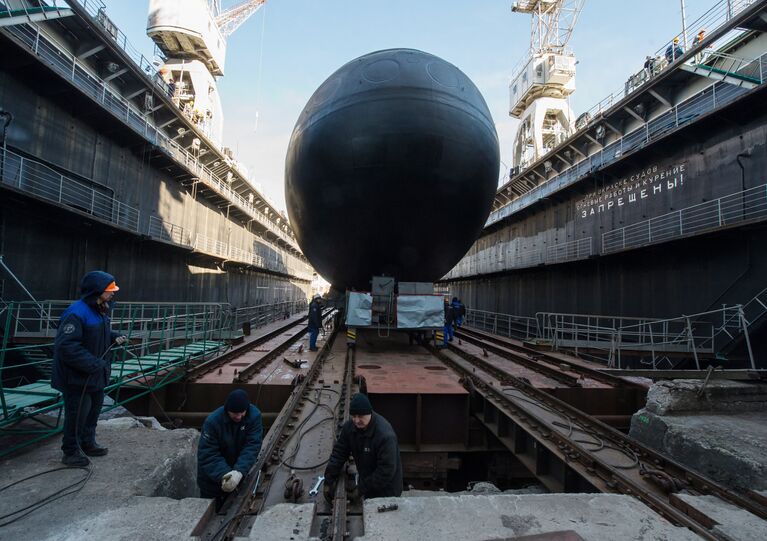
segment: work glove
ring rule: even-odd
[[[323,493],[325,499],[328,503],[332,503],[335,495],[335,483],[328,483],[326,479],[324,484]]]
[[[116,337],[114,341],[116,345],[121,346],[127,343],[129,341],[128,340],[127,336],[122,335],[117,337]]]
[[[223,476],[222,481],[221,487],[224,492],[231,492],[235,490],[241,480],[243,476],[240,472],[236,470],[232,470]]]

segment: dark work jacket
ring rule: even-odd
[[[349,455],[353,456],[359,476],[359,485],[360,493],[367,498],[371,498],[401,495],[403,488],[403,474],[397,437],[389,422],[381,416],[374,412],[369,425],[365,430],[358,430],[350,419],[345,423],[334,446],[324,475],[329,486],[335,484]]]
[[[101,391],[108,384],[111,370],[111,352],[107,356],[103,355],[120,333],[111,331],[111,325],[108,313],[101,314],[95,300],[114,279],[112,275],[102,272],[89,273],[90,279],[84,283],[83,298],[69,306],[61,316],[54,344],[54,358],[51,386],[57,390],[64,391],[74,387],[80,389],[85,385],[87,392]]]
[[[454,321],[455,317],[455,314],[453,308],[448,304],[446,304],[444,309],[445,315],[445,325],[452,325]]]
[[[322,320],[321,307],[320,302],[316,301],[312,301],[309,306],[308,319],[308,328],[320,329],[322,326]]]
[[[222,477],[232,470],[237,470],[245,476],[256,462],[262,443],[263,429],[261,411],[251,403],[247,414],[240,423],[235,423],[222,406],[211,413],[203,424],[197,452],[197,483],[202,490],[214,493],[220,491]]]

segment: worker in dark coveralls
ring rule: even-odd
[[[224,405],[211,413],[206,419],[203,425],[199,442],[197,456],[198,467],[197,480],[202,498],[215,498],[218,509],[227,495],[236,489],[242,479],[256,462],[262,443],[263,428],[261,411],[251,403],[247,394],[243,389],[236,389],[229,394]]]
[[[110,315],[110,301],[119,289],[112,275],[102,271],[91,271],[82,278],[80,286],[81,299],[68,307],[60,318],[54,345],[54,356],[51,386],[62,392],[64,401],[64,425],[62,445],[63,456],[62,461],[67,466],[85,466],[90,462],[83,454],[93,457],[106,455],[109,450],[96,442],[96,426],[104,398],[104,388],[109,383],[111,368],[111,350],[114,345],[121,345],[127,342],[127,338],[111,330]]]
[[[307,327],[310,339],[310,351],[317,351],[318,349],[316,344],[319,331],[322,325],[321,302],[321,297],[319,294],[315,294],[312,299],[309,305],[308,320]]]
[[[350,419],[343,426],[333,449],[324,474],[325,479],[324,492],[325,499],[332,502],[337,481],[349,456],[353,456],[358,474],[358,485],[351,492],[351,499],[400,496],[403,489],[403,474],[397,437],[390,423],[382,416],[373,412],[370,401],[365,394],[357,393],[352,398],[350,404]]]
[[[452,305],[448,301],[445,297],[444,304],[444,333],[443,346],[447,348],[448,342],[453,341],[454,333],[455,312]]]

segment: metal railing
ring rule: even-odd
[[[94,183],[87,183],[65,175],[42,163],[22,156],[12,151],[0,148],[0,183],[14,188],[33,196],[70,207],[107,222],[135,232],[140,232],[140,211],[116,199],[112,190],[106,186]],[[280,272],[290,273],[302,279],[311,280],[311,272],[301,260],[280,249],[271,248],[275,253],[274,261],[266,259],[259,255],[198,234],[192,243],[190,233],[182,227],[151,216],[146,229],[149,235],[160,239],[201,250],[207,253]]]
[[[596,153],[561,171],[554,177],[524,193],[512,198],[510,202],[490,213],[486,227],[577,181],[580,177],[615,161],[625,153],[645,145],[671,130],[687,124],[703,114],[729,103],[748,90],[725,82],[717,82],[645,124],[628,133]],[[720,0],[702,16],[689,26],[688,34],[691,38],[701,27],[708,28],[710,32],[725,24],[736,15],[759,0]],[[624,85],[580,116],[590,119],[583,123],[583,127],[618,103],[626,97],[628,88],[635,89],[642,85],[631,87]],[[763,84],[767,75],[767,53],[749,62],[749,70],[754,74],[759,73],[758,84]],[[740,31],[731,31],[716,42],[724,42]],[[658,53],[664,53],[670,42],[659,48]],[[505,184],[500,190],[507,189]]]
[[[169,336],[172,329],[182,323],[185,329],[199,327],[193,322],[206,321],[206,328],[228,328],[231,309],[227,303],[177,303],[167,302],[153,303],[131,302],[116,302],[111,315],[112,329],[126,334],[130,331],[133,336],[150,337],[163,329]],[[15,337],[54,338],[60,317],[74,301],[68,300],[47,300],[38,302],[26,301],[13,302],[12,319],[13,323],[12,332]]]
[[[697,19],[687,25],[686,33],[679,33],[656,50],[652,56],[664,58],[669,46],[674,46],[673,39],[679,39],[681,46],[686,47],[693,44],[696,35],[700,28],[707,28],[709,35],[718,28],[727,24],[733,17],[759,0],[718,0],[713,6]],[[630,93],[625,85],[612,92],[583,114],[591,118],[594,118],[606,111],[622,100]],[[723,42],[730,38],[729,34],[718,40],[718,42]]]
[[[255,327],[263,326],[278,320],[286,319],[295,314],[307,310],[308,307],[306,299],[294,301],[289,301],[245,307],[236,309],[234,315],[234,322],[235,328],[239,329],[246,322]]]
[[[522,268],[546,264],[551,264],[582,259],[589,257],[593,254],[592,245],[593,247],[592,236],[540,248],[523,246],[519,247],[520,239],[515,239],[510,242],[488,248],[464,258],[443,278],[448,279],[477,274],[485,274],[518,268]]]
[[[580,178],[616,161],[626,153],[642,147],[675,129],[693,122],[697,118],[731,102],[749,90],[721,81],[712,84],[697,94],[687,99],[641,126],[614,141],[597,152],[568,168],[549,180],[518,197],[503,207],[491,213],[485,225],[486,227],[525,208],[563,188],[577,182]],[[767,53],[758,59],[763,65],[767,65]]]
[[[197,234],[194,241],[191,245],[195,250],[211,254],[229,260],[235,261],[278,272],[289,274],[301,279],[310,280],[311,276],[308,267],[296,258],[283,251],[270,248],[274,253],[274,258],[262,256],[253,252],[236,247],[222,241],[208,237],[202,234]]]
[[[760,58],[754,59],[749,59],[722,52],[706,50],[696,57],[696,62],[691,66],[693,69],[704,70],[721,74],[727,76],[732,76],[756,84],[760,84],[764,79],[764,62],[760,61]]]
[[[767,184],[759,186],[659,216],[607,232],[602,235],[602,253],[609,253],[667,241],[676,238],[687,237],[738,224],[767,220]]]
[[[690,355],[699,369],[701,355],[712,357],[718,354],[739,335],[745,337],[750,365],[755,369],[755,363],[748,335],[749,322],[745,319],[742,305],[724,306],[720,309],[666,319],[541,312],[536,315],[539,333],[538,338],[550,344],[553,349],[566,348],[574,349],[576,354],[588,350],[587,356],[604,362],[610,367],[623,368],[622,358],[628,353],[655,369],[674,366],[669,356]]]
[[[65,47],[58,45],[52,36],[43,33],[40,26],[36,24],[21,24],[1,29],[12,34],[64,78],[72,82],[75,86],[140,135],[159,147],[207,185],[211,189],[234,204],[252,218],[293,248],[298,249],[295,239],[268,218],[242,195],[232,189],[228,183],[200,162],[196,155],[182,147],[153,124],[146,113],[138,109],[130,102],[111,89],[110,85],[91,72],[88,67],[67,51]]]
[[[39,162],[26,158],[7,149],[0,149],[0,183],[17,189],[32,196],[71,207],[112,224],[137,232],[139,228],[139,210],[123,203],[113,197],[113,191],[105,186],[92,183],[86,183],[63,174]]]
[[[538,337],[538,323],[535,318],[485,311],[467,308],[463,324],[467,326],[504,336],[521,340],[526,340]]]
[[[148,234],[153,237],[180,245],[188,246],[192,245],[190,233],[184,228],[166,221],[154,216],[149,217]]]

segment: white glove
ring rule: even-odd
[[[119,346],[121,346],[126,343],[128,342],[128,338],[126,336],[122,335],[115,338],[115,344]]]
[[[243,476],[238,470],[233,470],[223,476],[222,481],[221,487],[224,492],[232,492],[237,487]]]

